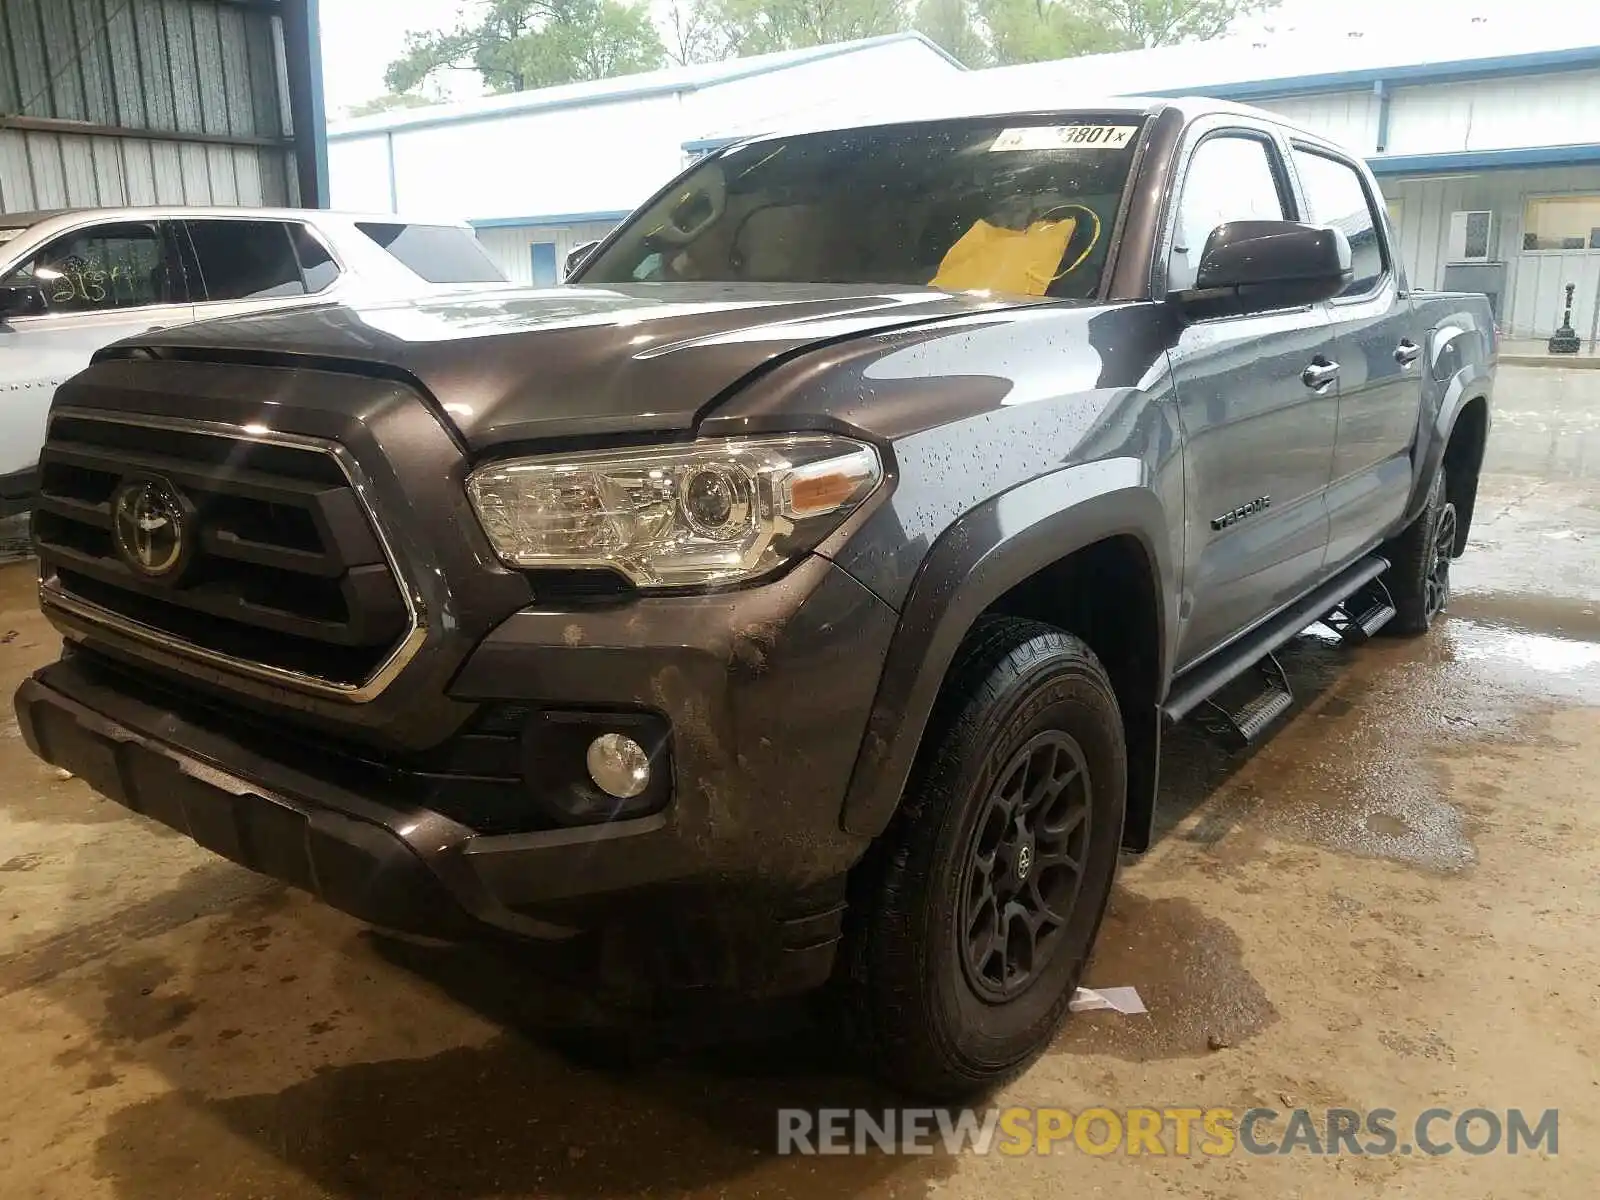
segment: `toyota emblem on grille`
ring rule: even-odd
[[[115,546],[121,559],[140,576],[152,580],[173,578],[186,563],[190,528],[190,511],[175,487],[167,480],[157,477],[143,477],[125,481],[116,491],[112,503]]]

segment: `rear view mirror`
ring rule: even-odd
[[[597,240],[591,240],[572,249],[566,257],[564,264],[563,280],[570,278],[588,257],[601,243]]]
[[[1208,238],[1193,288],[1174,293],[1171,299],[1199,315],[1238,314],[1319,303],[1340,294],[1353,278],[1351,245],[1342,231],[1282,221],[1238,221],[1219,226]]]
[[[43,289],[31,284],[20,285],[0,285],[0,321],[16,317],[43,315],[47,310],[47,302]]]

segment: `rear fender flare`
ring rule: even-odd
[[[932,547],[918,572],[894,636],[841,813],[841,827],[853,834],[875,838],[884,831],[896,810],[915,761],[935,700],[960,644],[979,616],[1010,589],[1053,563],[1106,538],[1127,535],[1138,539],[1154,572],[1159,622],[1157,701],[1168,675],[1171,598],[1177,594],[1169,545],[1170,519],[1139,458],[1115,458],[1072,467],[1032,480],[973,509],[953,523]]]

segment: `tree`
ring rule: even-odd
[[[1268,7],[1271,0],[977,0],[996,63],[1006,64],[1051,60],[1090,54],[1167,45],[1220,36],[1240,17]]]
[[[910,27],[904,0],[704,0],[707,16],[731,54],[742,56],[823,45],[901,31]]]
[[[1054,60],[1127,48],[1125,42],[1109,29],[1096,3],[1085,0],[977,0],[983,22],[988,31],[994,61],[1001,65]]]
[[[675,64],[686,65],[719,61],[730,56],[725,36],[705,3],[700,0],[671,0],[661,11],[660,26],[667,58]]]
[[[424,107],[439,103],[439,100],[417,93],[390,93],[349,107],[346,114],[352,118],[371,116],[391,111]]]
[[[915,11],[914,27],[967,67],[976,68],[990,65],[990,50],[979,28],[976,0],[920,0]]]
[[[480,0],[476,21],[464,18],[454,31],[408,32],[406,53],[388,68],[385,81],[394,93],[409,93],[436,72],[448,68],[475,70],[493,92],[512,92],[645,70],[661,66],[666,53],[651,18],[646,0]]]
[[[1268,7],[1269,0],[1097,0],[1095,5],[1129,48],[1154,47],[1217,37],[1225,33],[1237,19]]]

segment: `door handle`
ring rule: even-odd
[[[1305,386],[1319,393],[1324,393],[1337,378],[1340,372],[1340,366],[1319,355],[1305,369],[1301,377]]]
[[[1415,364],[1421,356],[1421,347],[1408,338],[1401,341],[1394,353],[1395,360],[1404,367],[1409,367]]]

